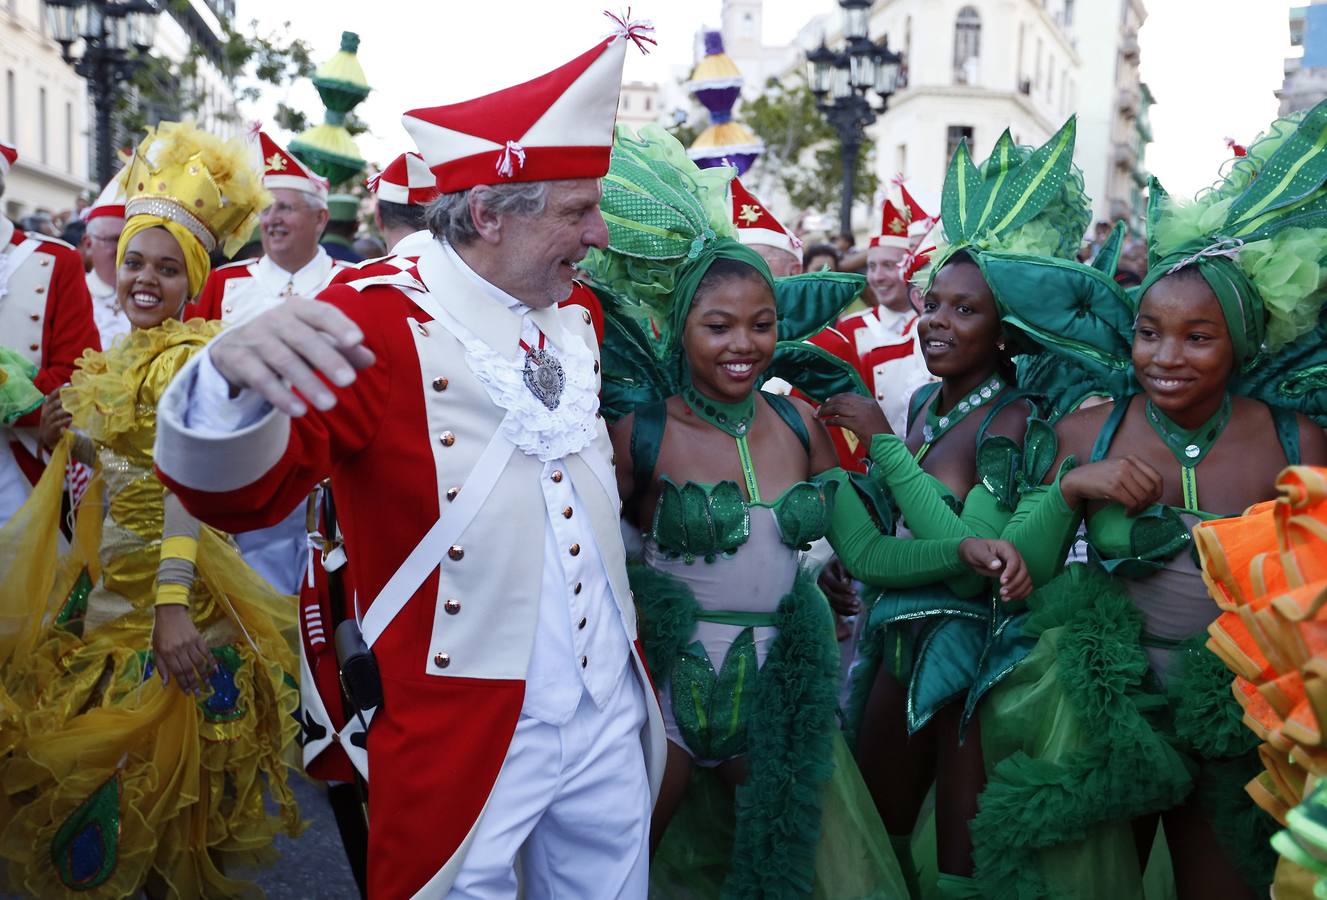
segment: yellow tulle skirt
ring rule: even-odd
[[[62,445],[28,503],[0,534],[0,852],[10,889],[38,897],[126,897],[145,890],[154,898],[262,896],[258,887],[234,876],[248,864],[269,861],[276,833],[298,834],[301,824],[286,776],[297,763],[296,608],[294,598],[277,594],[243,562],[227,537],[203,527],[189,609],[218,666],[199,697],[183,694],[174,683],[164,687],[152,666],[153,596],[128,597],[107,589],[104,571],[159,552],[160,532],[136,535],[127,523],[102,518],[107,490],[99,469],[80,504],[70,543],[60,539],[61,497],[69,443]]]

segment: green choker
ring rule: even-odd
[[[1228,393],[1216,413],[1196,429],[1183,429],[1154,406],[1150,398],[1146,403],[1145,410],[1148,423],[1167,446],[1180,465],[1182,486],[1185,508],[1199,512],[1195,469],[1208,453],[1227,425],[1231,416],[1232,402]]]
[[[704,421],[735,438],[747,492],[747,500],[752,503],[759,503],[761,498],[748,443],[747,437],[754,414],[756,391],[752,391],[744,400],[734,404],[724,403],[702,395],[688,382],[682,389],[682,397],[691,409]]]
[[[756,392],[752,391],[744,400],[731,404],[711,399],[701,394],[691,385],[687,384],[682,389],[682,397],[691,409],[704,421],[735,438],[740,438],[748,433],[754,413]]]

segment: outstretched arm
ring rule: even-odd
[[[327,302],[292,299],[218,338],[184,368],[168,388],[159,405],[156,459],[159,476],[193,513],[221,530],[232,532],[270,526],[294,508],[337,463],[367,447],[382,426],[392,386],[388,347],[399,342],[398,352],[415,354],[404,315],[394,321],[393,303],[404,296],[385,295],[363,303],[352,288],[335,288],[323,294]]]

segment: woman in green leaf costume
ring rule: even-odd
[[[1052,260],[1072,258],[1090,215],[1080,173],[1071,163],[1076,125],[1072,119],[1041,148],[1018,147],[1006,131],[984,163],[974,164],[965,144],[954,154],[942,198],[946,242],[925,274],[923,308],[917,327],[929,369],[943,381],[920,390],[911,403],[908,433],[899,437],[872,427],[865,414],[873,406],[854,397],[834,398],[820,410],[830,424],[848,426],[871,445],[872,476],[900,519],[895,536],[830,534],[846,566],[873,590],[850,707],[857,737],[856,755],[906,870],[911,868],[910,838],[927,790],[935,781],[938,888],[944,897],[974,897],[969,826],[984,779],[980,735],[973,716],[982,697],[1026,655],[1032,643],[1022,636],[1020,608],[1009,605],[1027,595],[1014,568],[1004,573],[999,592],[965,572],[953,548],[965,538],[997,538],[1010,521],[1023,485],[1039,483],[1054,457],[1044,451],[1049,428],[1041,423],[1025,436],[1032,412],[1039,412],[1052,363],[1026,362],[1048,356],[1061,363],[1066,321],[1097,328],[1103,312],[1126,326],[1129,314],[1123,308],[1077,317],[1068,299],[1049,291],[1035,291],[1036,304],[1000,303],[985,281],[985,259],[1006,252]],[[1106,390],[1094,376],[1053,394],[1056,408]],[[948,568],[931,571],[895,558],[900,552],[947,549],[940,559]],[[1016,378],[1011,358],[1018,356],[1022,378]]]
[[[604,407],[611,420],[625,517],[645,534],[642,560],[631,572],[645,650],[660,693],[670,740],[668,767],[655,817],[652,892],[656,896],[901,897],[907,892],[872,804],[838,731],[836,716],[838,654],[831,615],[811,573],[799,569],[800,551],[829,531],[837,496],[854,488],[824,474],[836,464],[832,444],[806,404],[757,390],[775,372],[818,398],[861,386],[850,368],[801,340],[833,319],[863,288],[860,276],[821,272],[774,281],[760,256],[734,239],[725,201],[730,169],[698,170],[668,133],[647,126],[638,137],[620,128],[600,204],[610,232],[609,249],[586,260],[605,302]]]
[[[1193,204],[1175,203],[1153,182],[1148,219],[1149,261],[1132,328],[1083,334],[1074,351],[1087,367],[1132,374],[1130,389],[1111,404],[1069,414],[1055,426],[1056,465],[1043,486],[1028,490],[1005,533],[1023,553],[1038,585],[1024,632],[1039,639],[1030,656],[991,694],[981,716],[989,782],[973,825],[977,874],[984,897],[1141,897],[1140,878],[1161,812],[1179,897],[1265,897],[1275,859],[1266,842],[1276,824],[1245,796],[1242,786],[1259,771],[1255,740],[1241,725],[1230,672],[1203,646],[1206,627],[1219,613],[1203,585],[1189,534],[1196,521],[1233,514],[1276,495],[1275,477],[1286,464],[1327,462],[1327,439],[1305,412],[1323,422],[1327,409],[1323,269],[1327,249],[1327,102],[1300,117],[1281,120]],[[994,254],[982,265],[994,295],[1016,305],[1037,286],[1052,283],[1090,310],[1130,303],[1116,285],[1088,266]],[[1062,569],[1066,549],[1084,520],[1092,564]]]

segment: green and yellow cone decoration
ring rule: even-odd
[[[318,68],[312,80],[325,106],[324,122],[301,133],[289,146],[290,152],[328,181],[333,188],[357,176],[366,169],[366,164],[344,123],[351,110],[366,98],[371,90],[357,56],[359,36],[352,32],[343,32],[340,50]]]

